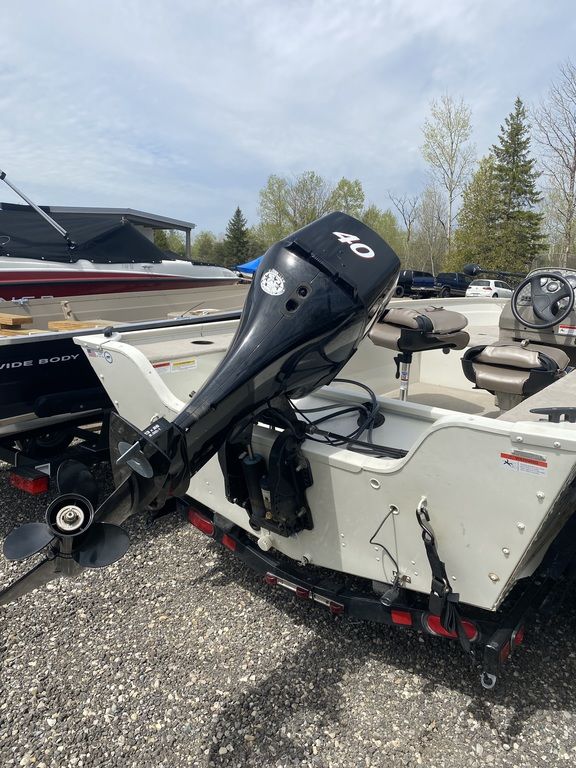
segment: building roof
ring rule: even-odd
[[[165,217],[138,210],[127,208],[78,207],[47,206],[38,206],[48,214],[73,214],[103,216],[107,218],[119,218],[134,224],[155,229],[171,229],[183,231],[190,231],[196,227],[195,223],[169,217]],[[31,211],[30,207],[22,204],[0,203],[0,209],[6,211]]]

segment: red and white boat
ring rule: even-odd
[[[26,201],[27,205],[0,203],[0,299],[7,300],[117,293],[140,291],[179,290],[190,288],[207,288],[220,285],[232,285],[239,282],[239,274],[224,267],[198,263],[175,257],[159,249],[153,242],[153,231],[159,229],[173,229],[185,232],[188,257],[190,252],[190,233],[195,225],[188,222],[157,216],[132,209],[38,207],[6,179],[6,174],[0,171],[0,178]]]

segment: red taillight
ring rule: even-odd
[[[222,544],[231,551],[236,551],[237,545],[237,541],[227,534],[224,534],[222,538]]]
[[[10,485],[15,488],[30,494],[35,495],[48,492],[49,486],[49,476],[32,469],[21,467],[10,472],[9,479]]]
[[[509,657],[511,652],[511,649],[510,642],[508,642],[501,648],[500,653],[500,661],[502,662],[506,661]]]
[[[264,577],[264,582],[271,586],[276,586],[278,582],[278,580],[276,576],[270,573],[267,573]]]
[[[214,525],[212,521],[193,508],[190,508],[188,512],[188,521],[199,530],[207,535],[212,536],[214,535]]]
[[[394,624],[401,625],[411,626],[413,622],[412,616],[410,612],[406,611],[396,610],[391,610],[391,617]]]
[[[302,587],[297,586],[295,592],[297,596],[301,598],[306,599],[310,598],[311,593],[309,589]]]
[[[512,636],[512,642],[515,647],[521,645],[524,639],[525,631],[525,626],[520,626]]]
[[[330,612],[334,615],[340,615],[344,614],[345,608],[343,604],[333,601],[329,601],[329,608]]]
[[[430,632],[434,634],[453,639],[458,637],[457,633],[446,629],[441,625],[440,617],[432,614],[428,614],[425,619],[426,625]],[[478,631],[475,625],[468,620],[462,618],[461,623],[467,637],[470,641],[474,641],[478,636]]]

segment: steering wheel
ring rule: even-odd
[[[574,307],[575,299],[574,289],[570,282],[563,276],[553,272],[539,272],[533,275],[529,276],[518,285],[513,294],[511,301],[512,312],[517,321],[526,327],[532,329],[546,329],[558,324],[568,316]],[[533,314],[540,322],[525,319],[521,313],[527,308],[531,308]],[[567,301],[561,306],[563,300]]]

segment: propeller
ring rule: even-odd
[[[90,531],[84,540],[80,549],[73,553],[73,557],[80,566],[86,568],[101,568],[112,564],[118,560],[127,552],[130,542],[128,535],[124,529],[114,524],[106,523],[97,523]]]
[[[33,522],[25,524],[14,530],[5,538],[3,550],[5,557],[9,560],[20,560],[35,554],[51,543],[54,538],[54,534],[45,523]]]
[[[60,465],[57,474],[57,485],[60,495],[48,506],[44,523],[40,522],[27,523],[12,531],[4,540],[4,556],[9,560],[22,560],[50,547],[47,558],[0,594],[0,604],[5,603],[61,575],[74,576],[83,568],[100,568],[110,565],[120,559],[128,550],[130,544],[128,533],[109,518],[118,518],[118,511],[133,495],[132,481],[128,478],[98,507],[98,484],[89,469],[79,461],[67,460]]]
[[[80,462],[72,459],[68,459],[61,463],[58,468],[56,479],[58,490],[60,494],[76,493],[89,500],[94,508],[97,506],[99,493],[97,482],[88,468]]]

